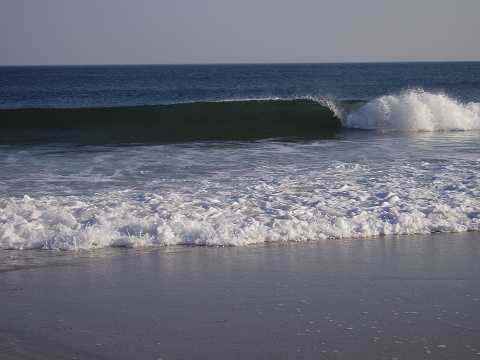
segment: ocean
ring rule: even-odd
[[[416,234],[455,233],[480,230],[480,63],[451,63],[199,65],[0,67],[0,249],[88,250],[100,248],[181,245],[241,246],[255,244],[313,241],[324,239],[351,239]]]

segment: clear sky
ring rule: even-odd
[[[0,64],[121,64],[144,63],[226,63],[257,62],[324,62],[480,60],[480,0],[0,0]]]

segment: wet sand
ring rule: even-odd
[[[480,233],[343,241],[331,240],[312,243],[231,248],[179,247],[146,250],[120,249],[95,256],[52,255],[52,260],[45,253],[31,252],[24,260],[20,254],[13,267],[3,266],[0,275],[0,359],[360,359],[480,359]]]

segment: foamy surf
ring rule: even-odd
[[[331,109],[341,118],[342,124],[345,128],[387,131],[426,131],[430,132],[437,131],[467,131],[480,129],[480,103],[470,103],[464,104],[444,94],[437,94],[419,90],[411,90],[395,95],[388,95],[377,98],[352,111],[346,111],[334,105]]]
[[[90,116],[84,129],[89,138],[101,131],[95,121],[114,112],[122,115],[125,134],[134,133],[130,115],[140,115],[136,125],[140,135],[156,140],[165,135],[185,143],[142,147],[108,146],[101,142],[90,148],[62,145],[5,145],[1,154],[0,195],[0,249],[59,249],[64,250],[175,245],[241,246],[268,242],[311,241],[322,239],[364,238],[376,236],[480,231],[480,160],[476,133],[469,130],[480,130],[480,104],[460,102],[446,95],[417,90],[392,95],[385,95],[367,102],[355,101],[332,102],[313,98],[253,100],[123,109],[44,110],[46,115]],[[245,125],[244,116],[256,114],[248,123],[249,127],[241,139],[259,139],[271,136],[309,136],[328,133],[326,140],[314,142],[282,142],[277,140],[236,142],[225,141],[239,136],[237,126]],[[196,122],[196,129],[185,126],[196,120],[189,117],[201,110],[212,126]],[[157,122],[157,114],[168,114],[172,120],[165,126]],[[108,120],[105,135],[111,140],[111,130],[118,125]],[[344,128],[371,130],[362,132],[336,132],[341,124]],[[198,139],[210,139],[216,128],[215,144]],[[189,130],[189,134],[175,134],[176,128]],[[229,118],[233,106],[237,119]],[[25,114],[37,114],[37,110],[27,110]],[[280,112],[283,126],[279,127],[278,116]],[[157,124],[153,127],[144,127],[144,123]],[[47,125],[46,132],[50,137],[51,129]]]
[[[312,241],[323,239],[361,238],[391,235],[476,231],[480,230],[480,168],[476,162],[440,163],[395,161],[391,163],[372,163],[356,164],[336,162],[321,170],[274,172],[226,181],[219,176],[195,181],[188,186],[180,185],[157,191],[110,191],[87,196],[29,196],[0,199],[0,247],[4,249],[53,249],[72,250],[111,247],[139,247],[157,245],[188,245],[239,246],[269,242]]]

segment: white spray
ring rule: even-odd
[[[463,104],[443,94],[435,94],[420,90],[410,90],[397,95],[389,95],[380,97],[370,101],[356,110],[349,112],[343,111],[335,106],[329,105],[336,115],[340,117],[344,127],[349,128],[388,131],[394,130],[399,131],[450,131],[455,130],[459,131],[480,130],[480,103]]]

